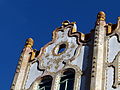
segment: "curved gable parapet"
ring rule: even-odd
[[[77,33],[77,28],[76,23],[72,22],[71,23],[65,24],[63,22],[63,25],[55,30],[53,32],[53,37],[52,41],[47,44],[42,48],[41,49],[40,53],[37,57],[39,64],[39,68],[45,70],[52,72],[55,72],[59,70],[64,67],[64,64],[67,64],[74,60],[79,54],[82,46],[83,44],[89,41],[85,37],[90,35],[88,34],[86,34],[86,35],[82,33],[78,32]]]
[[[106,32],[108,37],[109,36],[117,35],[119,38],[120,34],[120,17],[118,17],[118,19],[117,24],[108,23],[106,26],[107,30]],[[120,42],[120,37],[119,40]]]
[[[120,41],[120,17],[118,17],[118,21],[116,26],[115,31],[114,31],[118,38],[119,43]]]

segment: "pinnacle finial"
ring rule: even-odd
[[[67,19],[66,21],[62,22],[62,25],[66,26],[67,25],[70,23]]]
[[[105,21],[106,17],[105,13],[102,11],[100,11],[97,16],[97,20],[101,21]]]
[[[28,38],[26,41],[26,42],[25,46],[28,47],[32,48],[31,47],[33,46],[34,42],[34,40],[32,38]]]
[[[118,20],[120,20],[120,16],[119,15]]]

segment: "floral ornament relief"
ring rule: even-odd
[[[73,60],[75,56],[76,58],[78,55],[79,50],[80,52],[80,45],[78,45],[76,41],[77,41],[76,38],[77,37],[69,37],[68,34],[71,29],[72,28],[64,28],[64,30],[55,30],[56,35],[53,36],[57,36],[54,38],[56,38],[51,44],[51,42],[47,44],[47,45],[42,48],[42,50],[43,48],[42,53],[40,57],[38,57],[39,66],[40,70],[41,68],[47,71],[52,72],[56,72],[63,68],[65,64]],[[54,34],[54,32],[52,33]],[[62,50],[64,51],[61,51]]]

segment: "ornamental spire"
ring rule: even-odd
[[[102,11],[100,11],[97,16],[97,20],[101,21],[105,21],[106,17],[105,13]]]
[[[61,25],[65,26],[71,23],[67,20],[61,23],[63,24]]]
[[[28,38],[26,41],[26,42],[25,46],[28,47],[32,48],[31,47],[33,46],[34,42],[34,40],[32,38]]]

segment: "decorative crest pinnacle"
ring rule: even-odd
[[[119,22],[120,20],[120,15],[118,18]]]
[[[101,21],[105,21],[106,17],[105,13],[102,11],[100,11],[97,16],[97,20]]]
[[[70,22],[67,20],[61,23],[63,24],[61,25],[65,26],[69,24]]]
[[[26,41],[26,42],[25,46],[28,47],[32,48],[31,47],[33,46],[34,42],[34,40],[32,38],[28,38]]]

